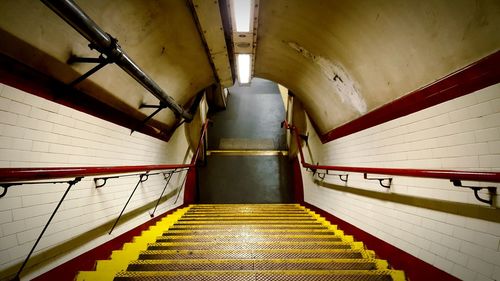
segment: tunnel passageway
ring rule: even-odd
[[[277,84],[271,81],[255,78],[249,86],[234,86],[229,89],[228,105],[226,110],[215,113],[212,117],[214,124],[209,133],[209,148],[211,152],[208,158],[207,166],[200,170],[200,201],[204,203],[268,203],[291,202],[291,185],[289,173],[290,169],[287,156],[279,155],[264,155],[280,150],[286,149],[285,133],[280,127],[280,123],[285,117],[285,111],[283,103]]]

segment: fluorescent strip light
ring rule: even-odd
[[[237,56],[238,70],[238,77],[240,84],[247,84],[250,82],[251,68],[251,55],[249,54],[238,54]]]
[[[236,26],[236,32],[250,32],[251,9],[252,5],[251,0],[233,0],[233,12],[235,20]]]

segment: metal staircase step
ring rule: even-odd
[[[244,213],[242,212],[238,213],[232,212],[230,213],[219,213],[205,214],[207,213],[199,214],[188,214],[184,215],[182,219],[218,219],[235,218],[233,217],[242,218],[250,218],[273,217],[287,218],[285,219],[294,218],[298,219],[303,218],[312,218],[311,214],[303,213]]]
[[[309,242],[303,241],[295,242],[285,241],[287,242],[279,241],[268,241],[262,242],[244,241],[229,242],[219,241],[217,242],[177,242],[169,243],[171,242],[149,244],[147,250],[219,250],[217,249],[226,250],[235,250],[240,249],[244,250],[263,249],[352,249],[359,248],[357,244],[345,242]]]
[[[217,206],[207,207],[203,207],[191,206],[190,209],[191,212],[202,211],[209,211],[207,212],[213,211],[230,210],[235,212],[240,211],[264,210],[275,211],[299,211],[303,212],[306,208],[294,206],[271,206],[267,205],[257,206],[251,206],[249,205],[244,207],[242,206],[239,207],[235,206],[223,206],[215,207]]]
[[[401,280],[401,271],[387,270],[359,270],[347,271],[325,270],[292,270],[288,271],[280,270],[253,270],[249,271],[141,271],[131,271],[119,272],[116,276],[114,280],[118,281],[147,280],[162,280],[166,281],[175,280],[195,281],[202,280],[207,281],[218,280],[247,280],[258,281],[265,280],[270,281],[293,280],[316,280],[320,281],[327,280],[339,281],[341,280],[346,281],[350,280],[363,281],[382,281]]]
[[[268,236],[299,235],[314,235],[331,236],[335,236],[335,234],[332,230],[326,229],[267,229],[244,229],[245,235],[252,236],[252,235],[259,236],[265,235]],[[231,228],[229,229],[170,229],[162,234],[165,236],[219,236],[238,235],[242,233],[242,229],[238,228]]]
[[[233,250],[152,250],[142,251],[139,255],[139,259],[143,260],[152,259],[230,259],[298,259],[319,258],[342,259],[353,259],[374,258],[374,254],[372,252],[359,249],[274,249]]]
[[[324,225],[319,223],[315,224],[310,223],[304,224],[277,224],[269,223],[271,224],[260,223],[262,224],[256,223],[251,224],[247,222],[248,223],[243,225],[239,224],[224,224],[226,225],[218,224],[175,224],[169,228],[169,230],[190,229],[204,229],[202,230],[216,229],[220,230],[221,229],[243,229],[241,230],[250,229],[328,229],[328,227]]]
[[[280,241],[292,241],[315,242],[328,242],[340,241],[343,239],[332,234],[328,235],[312,235],[308,234],[302,235],[278,234],[280,235],[250,234],[228,234],[214,235],[210,234],[202,235],[171,235],[167,233],[157,239],[156,242],[239,242],[249,242]]]
[[[241,209],[239,210],[224,209],[220,210],[191,210],[187,212],[187,214],[192,215],[209,215],[213,214],[217,215],[221,215],[244,214],[293,214],[302,215],[309,214],[309,213],[303,210],[298,209],[282,210],[271,209],[265,210],[245,210]]]
[[[223,224],[248,225],[263,224],[281,224],[304,225],[322,225],[315,220],[300,220],[296,221],[292,220],[259,220],[255,219],[253,220],[208,220],[204,221],[200,220],[185,220],[179,221],[174,225],[192,224],[196,224],[200,225],[205,224],[209,225],[212,224],[218,225]]]
[[[198,270],[290,270],[382,270],[387,269],[387,262],[382,260],[370,259],[245,259],[232,259],[196,260],[140,260],[131,262],[126,271],[175,271]]]
[[[225,204],[197,204],[191,205],[189,206],[193,209],[206,208],[235,208],[233,207],[242,208],[249,208],[268,207],[278,208],[281,207],[291,207],[300,208],[300,204],[274,203],[252,204],[235,204],[227,203]]]
[[[287,217],[279,216],[280,217],[274,216],[261,217],[245,216],[238,216],[234,217],[198,217],[192,218],[188,217],[184,217],[178,220],[178,223],[181,223],[195,221],[201,222],[224,221],[287,221],[312,222],[316,222],[316,219],[311,217],[301,217],[291,216]]]

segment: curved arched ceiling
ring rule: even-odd
[[[409,0],[365,0],[347,1],[325,0],[264,0],[258,6],[258,27],[254,69],[254,75],[275,81],[289,88],[302,102],[321,134],[333,129],[499,50],[500,42],[500,2],[496,0],[417,1]],[[214,55],[202,34],[211,30],[220,30],[211,19],[212,12],[205,11],[202,25],[195,13],[208,2],[190,0],[126,1],[100,0],[88,0],[76,2],[100,27],[118,39],[121,46],[140,67],[156,81],[163,90],[183,105],[199,91],[216,82],[213,63]],[[66,83],[71,81],[92,67],[87,64],[71,65],[65,64],[71,54],[96,58],[97,52],[89,50],[87,41],[41,2],[32,0],[0,0],[0,52]],[[137,109],[142,102],[156,104],[158,100],[115,65],[109,65],[77,86],[81,90],[140,120],[153,109]],[[164,110],[153,119],[169,128],[174,122],[174,116],[170,110]]]
[[[215,82],[212,68],[188,1],[141,1],[88,0],[76,2],[103,30],[117,38],[119,44],[136,63],[169,95],[181,104],[188,102],[196,93]],[[98,57],[98,53],[87,48],[89,42],[40,1],[28,0],[0,1],[0,38],[10,38],[0,43],[0,51],[63,82],[68,83],[91,68],[95,64],[76,64],[71,66],[65,63],[72,54],[84,57]],[[158,104],[158,100],[116,65],[109,65],[75,87],[84,92],[100,99],[129,114],[138,114],[137,109],[141,103]],[[174,124],[174,114],[168,109],[153,117],[159,122],[170,125]],[[140,109],[145,114],[150,114],[154,109]]]
[[[304,104],[306,109],[321,133],[326,132],[449,74],[500,49],[500,1],[491,0],[423,1],[380,0],[350,1],[316,0],[306,1],[266,0],[260,2],[258,35],[254,74],[277,82],[289,88]]]

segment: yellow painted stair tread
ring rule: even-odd
[[[387,269],[388,264],[385,260],[375,259],[340,259],[318,258],[309,258],[307,259],[304,258],[300,259],[210,259],[212,260],[204,259],[174,259],[170,260],[166,259],[152,260],[139,260],[133,261],[129,264],[139,265],[150,264],[237,264],[242,263],[255,264],[276,263],[274,264],[285,263],[298,263],[296,264],[305,263],[371,263],[376,264],[376,268],[379,270]]]
[[[255,233],[233,234],[224,234],[214,235],[210,234],[196,235],[169,235],[167,231],[167,233],[161,237],[166,238],[174,240],[185,239],[205,238],[209,239],[210,238],[216,239],[227,238],[235,238],[242,239],[255,237],[266,238],[277,238],[275,237],[284,238],[339,238],[341,237],[335,236],[333,232],[322,232],[326,234],[313,235],[307,234],[288,234],[272,235],[266,234],[256,235]]]
[[[249,207],[256,206],[295,206],[299,207],[302,205],[295,203],[267,203],[247,204],[239,204],[226,203],[222,204],[192,204],[188,207],[194,208],[192,207],[199,207],[212,206],[216,207],[235,206]]]
[[[285,276],[309,275],[310,276],[331,275],[350,276],[354,275],[377,276],[385,275],[390,276],[392,280],[403,281],[404,275],[403,271],[391,270],[353,270],[349,271],[339,270],[250,270],[248,271],[127,271],[119,272],[115,277],[137,277],[182,276],[188,277],[193,276],[217,276],[226,274],[239,275],[248,275],[253,276],[257,275],[270,276],[276,275]]]
[[[362,249],[254,249],[250,250],[242,249],[205,249],[201,250],[146,250],[139,253],[142,255],[176,255],[176,254],[189,256],[196,255],[205,255],[228,254],[226,255],[235,254],[240,254],[242,253],[249,254],[250,258],[254,258],[253,255],[258,254],[313,254],[317,253],[326,254],[355,254],[360,255],[360,258],[365,258],[373,259],[375,258],[373,252],[368,250]]]
[[[186,250],[206,250],[228,249],[228,250],[235,249],[249,250],[270,249],[346,249],[357,249],[364,250],[362,243],[334,242],[312,241],[314,242],[290,241],[281,241],[271,242],[267,241],[247,242],[229,242],[173,242],[153,243],[148,245],[148,250],[162,249],[169,250],[167,249]]]
[[[177,222],[177,224],[175,225],[182,224],[242,224],[246,225],[257,224],[300,224],[305,225],[303,224],[321,225],[321,223],[315,220],[308,220],[304,221],[304,220],[297,222],[298,221],[288,220],[226,220],[204,221],[200,221],[194,220],[196,221],[187,221]]]
[[[362,243],[360,242],[348,243],[350,242],[325,241],[244,241],[244,244],[248,245],[252,244],[263,245],[351,245],[357,248],[362,248]],[[152,243],[148,246],[190,246],[207,245],[240,245],[243,243],[239,241],[212,241],[208,242],[168,242]],[[136,249],[132,243],[130,250],[131,249]]]
[[[174,259],[170,260],[168,259],[136,260],[129,263],[132,264],[168,264],[199,263],[203,264],[220,263],[266,263],[285,263],[289,262],[300,263],[306,263],[315,262],[324,263],[328,262],[351,263],[360,263],[384,261],[379,259],[340,259],[318,258],[313,258],[309,259],[216,259],[212,260],[202,259]]]
[[[257,235],[260,233],[265,233],[262,235],[276,235],[282,233],[287,233],[286,235],[297,233],[309,232],[310,233],[333,233],[332,230],[326,229],[306,229],[308,230],[300,229],[245,229],[244,232],[248,235]],[[179,234],[192,235],[198,233],[204,236],[214,232],[219,233],[221,230],[199,229],[181,229],[183,230],[177,229],[170,229],[164,233],[173,234]],[[239,233],[242,231],[238,228],[233,229],[224,229],[224,233],[231,233],[234,232]],[[231,235],[227,234],[225,235]]]

